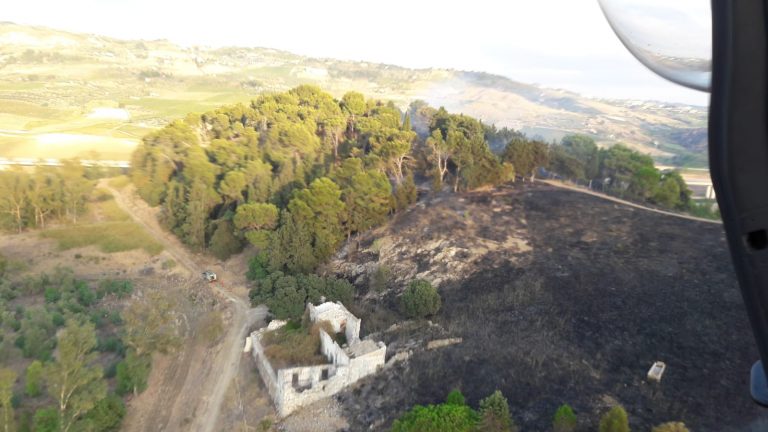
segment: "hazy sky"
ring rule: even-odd
[[[178,43],[217,46],[235,45],[278,48],[304,55],[389,63],[409,67],[438,67],[493,72],[520,81],[570,89],[590,96],[653,99],[706,105],[709,95],[669,83],[647,70],[628,53],[611,31],[595,0],[478,0],[464,1],[390,0],[377,2],[360,0],[301,1],[281,0],[176,1],[172,0],[28,0],[6,3],[0,12],[0,20],[133,39],[168,39]]]

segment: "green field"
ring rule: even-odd
[[[108,191],[97,189],[93,193],[88,206],[88,211],[78,224],[46,230],[40,233],[41,237],[57,240],[59,249],[64,250],[95,245],[103,252],[110,253],[141,249],[152,255],[160,253],[164,248],[138,224],[130,220],[130,216],[119,207],[112,196]],[[121,176],[110,180],[110,185],[114,187],[127,181],[127,177]]]
[[[141,226],[133,222],[112,222],[84,225],[76,225],[69,227],[53,229],[41,233],[42,237],[57,240],[59,249],[64,250],[94,245],[98,247],[102,252],[108,253],[119,252],[137,249],[143,249],[151,255],[157,255],[163,250],[162,246],[150,236],[146,232]]]

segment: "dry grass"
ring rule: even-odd
[[[126,175],[121,175],[116,177],[108,179],[108,185],[113,188],[117,189],[121,189],[127,186],[130,182],[130,178]]]
[[[41,233],[42,237],[57,240],[59,249],[64,250],[92,245],[98,246],[100,250],[106,253],[121,252],[136,249],[143,249],[151,255],[159,254],[163,249],[162,245],[154,239],[138,224],[128,221],[119,221],[84,225],[77,225],[45,231]]]
[[[212,310],[206,313],[202,318],[198,328],[200,332],[200,335],[205,342],[210,346],[214,346],[219,340],[224,333],[224,323],[220,311]]]
[[[324,364],[328,361],[320,352],[320,342],[319,329],[323,329],[329,334],[334,335],[332,326],[325,321],[308,325],[305,320],[305,324],[296,324],[290,323],[279,329],[265,333],[262,340],[265,347],[264,351],[273,367],[277,369],[288,367]]]

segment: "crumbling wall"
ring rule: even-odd
[[[338,366],[345,366],[350,364],[350,359],[346,352],[337,344],[335,340],[322,329],[320,331],[321,351],[326,358],[328,358],[331,363]]]
[[[347,319],[345,330],[345,336],[349,345],[350,345],[359,341],[359,337],[361,324],[361,320],[350,313]]]
[[[331,365],[319,365],[321,366],[301,367],[282,369],[278,371],[278,378],[280,399],[274,399],[279,416],[284,417],[301,407],[337,393],[348,385],[348,367],[337,368]]]
[[[261,336],[258,331],[251,334],[252,352],[253,357],[260,375],[271,397],[276,401],[282,397],[279,390],[278,377],[265,354],[263,346],[261,343]]]
[[[310,321],[315,322],[320,320],[327,321],[332,325],[334,332],[338,333],[343,330],[349,344],[359,340],[359,336],[361,321],[350,312],[340,303],[334,303],[328,302],[315,307],[310,303],[307,307],[309,311]]]
[[[273,400],[279,416],[284,417],[301,407],[326,397],[332,396],[361,378],[376,372],[380,366],[385,365],[386,345],[382,342],[360,341],[359,336],[361,321],[339,303],[326,303],[317,308],[309,303],[308,308],[311,321],[328,320],[338,333],[343,329],[348,342],[344,349],[324,330],[320,330],[321,353],[329,360],[329,364],[279,369],[276,373],[265,354],[261,339],[263,332],[281,327],[285,322],[272,322],[267,328],[251,333],[252,353],[260,374]]]
[[[378,349],[375,350],[361,356],[350,359],[349,372],[347,378],[350,384],[368,375],[375,373],[379,368],[385,364],[386,346],[383,342],[378,342]]]

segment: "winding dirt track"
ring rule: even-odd
[[[535,181],[557,187],[571,190],[599,197],[609,201],[623,204],[632,207],[670,216],[702,222],[717,224],[721,224],[721,221],[702,218],[684,214],[647,207],[636,203],[624,200],[601,193],[553,180],[537,179]]]
[[[266,318],[267,308],[263,305],[252,309],[247,302],[225,289],[221,283],[210,284],[214,291],[231,305],[232,318],[229,329],[217,355],[213,356],[209,365],[210,377],[201,383],[197,370],[189,370],[189,357],[195,353],[182,352],[174,359],[184,366],[176,373],[183,382],[168,383],[168,387],[164,384],[164,391],[161,397],[168,400],[162,404],[172,409],[163,410],[166,415],[157,423],[144,425],[143,430],[184,430],[206,432],[214,431],[225,395],[237,372],[242,355],[242,348],[248,329],[258,321]],[[202,267],[191,253],[174,237],[162,229],[154,217],[148,217],[152,212],[146,203],[136,197],[132,185],[119,191],[111,187],[106,181],[102,181],[99,186],[111,192],[118,206],[130,215],[132,219],[144,227],[156,240],[160,241],[177,262],[187,268],[193,277],[201,272]],[[173,413],[178,410],[177,404],[191,404],[198,408],[194,410],[194,417],[187,423],[178,418],[173,418]],[[237,277],[229,279],[237,281]],[[181,391],[174,392],[174,388]]]

